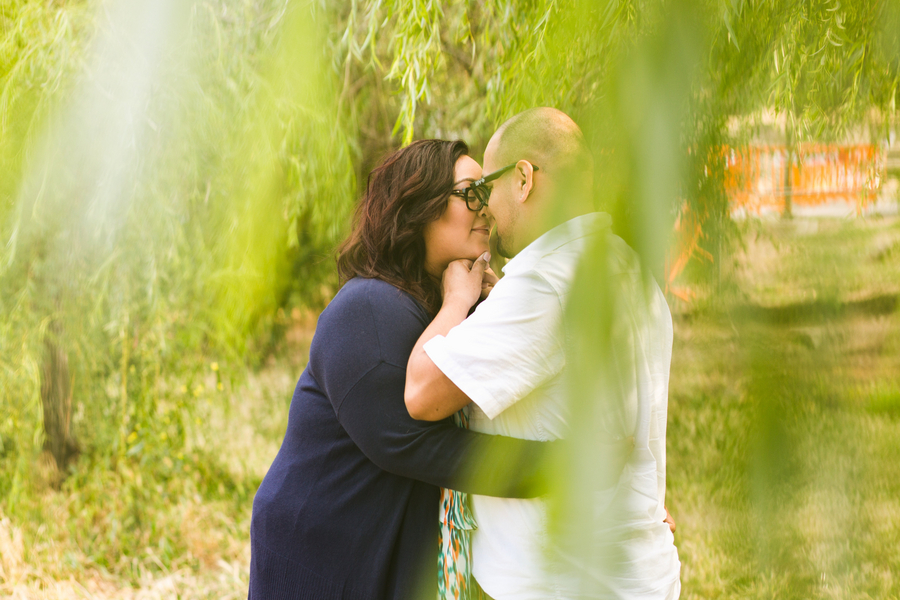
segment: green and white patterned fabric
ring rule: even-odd
[[[438,556],[438,600],[481,600],[484,596],[472,577],[471,546],[470,540],[471,532],[477,528],[466,493],[443,488],[440,511],[440,550]],[[453,419],[456,425],[468,429],[468,417],[464,409],[454,414]]]

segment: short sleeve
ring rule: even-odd
[[[425,343],[424,350],[439,369],[492,419],[536,388],[560,372],[565,364],[564,337],[562,330],[562,306],[557,290],[539,274],[533,271],[503,278],[471,316],[444,336],[437,336]]]

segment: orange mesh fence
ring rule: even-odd
[[[785,146],[754,146],[737,149],[724,147],[725,169],[725,186],[733,209],[745,209],[758,213],[765,209],[784,211],[786,194],[790,192],[793,204],[800,206],[811,206],[834,201],[854,202],[859,212],[876,195],[881,186],[885,154],[878,146],[869,144],[852,145],[804,144],[799,146],[796,157],[791,161],[789,184],[784,181],[788,152]]]
[[[789,191],[794,206],[813,206],[829,202],[842,201],[855,204],[858,213],[876,196],[882,185],[885,162],[885,154],[879,146],[868,144],[850,145],[804,144],[797,147],[797,154],[791,162],[789,181],[784,181],[788,152],[786,147],[777,145],[752,146],[741,148],[722,147],[720,156],[724,167],[724,186],[733,212],[743,210],[758,214],[766,210],[780,213],[784,211],[786,195]],[[673,243],[667,255],[665,279],[666,293],[689,302],[693,295],[688,288],[677,285],[676,280],[693,256],[712,261],[713,257],[699,245],[703,236],[703,220],[684,203],[675,222]],[[711,159],[711,164],[719,161]]]

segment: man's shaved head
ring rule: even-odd
[[[522,159],[528,160],[542,169],[551,177],[562,176],[592,177],[593,169],[593,158],[580,128],[568,115],[556,109],[547,107],[541,107],[527,110],[514,116],[501,125],[492,139],[499,166],[504,166]]]
[[[582,132],[571,118],[557,109],[544,107],[527,110],[506,121],[491,138],[485,150],[484,159],[484,171],[489,174],[514,164],[516,168],[493,179],[488,206],[488,211],[495,221],[496,247],[501,256],[512,257],[532,241],[551,228],[573,218],[593,211],[593,159]]]

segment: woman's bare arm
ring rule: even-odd
[[[445,335],[454,327],[464,321],[470,309],[482,294],[484,275],[490,256],[488,252],[471,264],[463,260],[451,262],[444,274],[442,283],[444,303],[435,318],[422,334],[413,349],[407,367],[405,394],[405,403],[411,416],[417,420],[438,421],[451,415],[471,402],[470,398],[438,368],[424,350],[425,343],[439,335]]]

